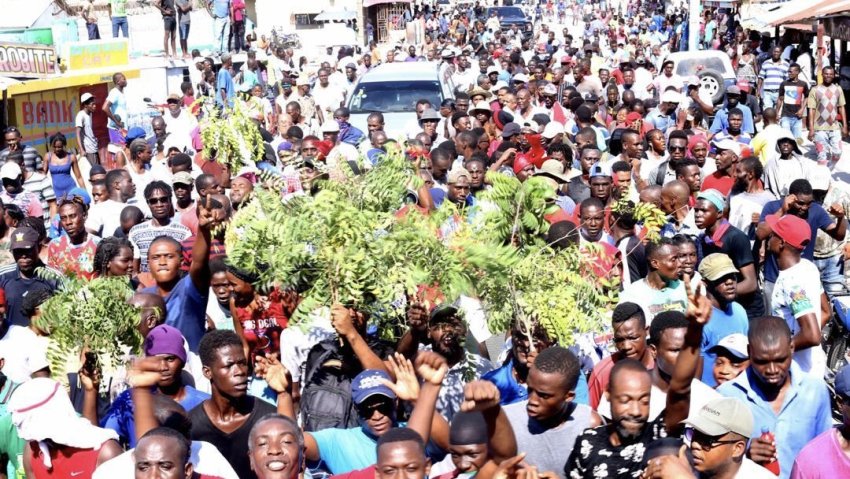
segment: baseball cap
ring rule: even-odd
[[[752,413],[747,404],[736,398],[728,397],[721,397],[708,402],[684,422],[703,434],[714,437],[721,436],[730,432],[738,434],[747,438],[751,438],[753,434],[754,422]]]
[[[834,383],[835,393],[845,397],[850,397],[850,365],[846,365],[836,373]]]
[[[500,69],[494,65],[492,65],[487,68],[486,72],[489,76],[490,73],[499,73],[500,71]]]
[[[505,124],[502,134],[502,138],[507,138],[521,133],[521,128],[517,123],[512,122]]]
[[[542,94],[547,95],[553,95],[551,96],[557,95],[558,90],[556,86],[550,83],[543,88]]]
[[[807,178],[811,185],[812,189],[817,190],[828,190],[832,179],[830,169],[825,165],[821,165],[818,164],[811,166],[807,174]]]
[[[184,340],[183,336],[179,330],[169,325],[158,325],[150,331],[145,339],[144,350],[146,356],[167,355],[172,355],[177,357],[185,363],[187,359],[187,355],[184,346]]]
[[[718,141],[712,141],[712,145],[714,146],[716,150],[729,150],[736,154],[736,155],[740,157],[742,152],[742,148],[740,143],[730,138],[726,138]]]
[[[721,212],[725,209],[726,203],[725,197],[718,190],[714,189],[709,189],[702,191],[697,194],[697,199],[704,199],[712,203],[716,207],[719,212]]]
[[[296,81],[296,86],[309,85],[309,78],[305,75],[299,75]]]
[[[340,131],[339,123],[335,120],[326,120],[321,126],[321,133],[331,133]]]
[[[591,165],[589,177],[591,178],[598,177],[613,177],[612,171],[611,167],[610,162],[598,162]]]
[[[357,69],[357,65],[355,63],[351,63],[351,62],[345,65],[345,69],[352,69],[356,70]]]
[[[194,185],[194,180],[189,172],[181,171],[182,172],[175,173],[172,178],[172,184]]]
[[[9,250],[21,249],[30,249],[37,246],[39,237],[37,232],[32,227],[19,227],[14,230],[11,236],[11,240]]]
[[[775,214],[766,216],[766,220],[772,231],[776,235],[786,243],[795,248],[802,250],[811,240],[811,229],[807,221],[794,215],[787,214],[780,217]]]
[[[94,96],[90,93],[87,92],[82,94],[80,99],[81,103],[82,104],[83,104],[92,99],[94,99]]]
[[[748,359],[748,340],[747,336],[741,333],[733,333],[724,337],[714,346],[708,349],[707,352],[717,354],[718,349],[724,349],[730,352],[734,356],[742,360]]]
[[[144,129],[140,127],[131,127],[128,131],[125,138],[128,143],[133,141],[133,140],[146,137],[146,133]]]
[[[741,91],[745,92],[749,92],[750,90],[750,83],[746,80],[739,80],[736,85],[739,89]]]
[[[447,177],[446,184],[456,184],[460,177],[465,177],[468,179],[471,177],[470,173],[465,168],[461,167],[457,167],[448,172]]]
[[[569,63],[573,62],[571,56],[567,55],[563,55],[560,60],[562,64]]]
[[[677,104],[681,102],[681,96],[678,92],[670,90],[671,91],[665,91],[661,96],[661,103],[673,103]]]
[[[435,324],[451,318],[457,316],[459,309],[453,304],[444,302],[433,309],[430,315],[429,324]]]
[[[351,390],[354,403],[358,405],[363,403],[367,399],[376,395],[381,395],[394,400],[396,397],[392,390],[383,384],[383,380],[391,381],[390,377],[385,371],[373,369],[366,369],[356,376],[352,382]]]
[[[168,96],[166,102],[168,103],[175,102],[179,103],[180,99],[179,95],[173,93],[169,95]]]
[[[13,161],[7,161],[0,169],[0,178],[5,179],[15,180],[22,175],[22,171],[19,165]]]
[[[65,194],[64,198],[71,199],[75,197],[80,197],[83,201],[85,205],[91,205],[91,197],[87,191],[84,188],[76,187],[70,190]]]
[[[551,140],[552,139],[559,134],[564,134],[565,130],[564,126],[560,123],[556,121],[551,121],[545,125],[542,135],[543,137]]]
[[[704,257],[698,267],[699,274],[705,279],[709,281],[716,281],[730,274],[738,274],[739,270],[734,265],[729,256],[723,253],[713,253]]]
[[[740,95],[741,91],[739,87],[737,85],[733,85],[733,86],[728,87],[726,91],[727,95],[731,94],[734,95]]]
[[[512,80],[514,81],[512,82],[518,82],[527,83],[528,81],[528,77],[526,74],[522,73],[517,73],[519,74],[514,75]]]
[[[482,100],[475,103],[469,110],[470,113],[473,113],[477,111],[485,111],[492,115],[492,110],[488,102]]]
[[[692,76],[688,78],[687,83],[689,87],[691,86],[695,86],[699,87],[701,84],[699,77],[695,76]]]

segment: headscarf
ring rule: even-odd
[[[702,135],[695,135],[690,138],[688,144],[688,155],[692,158],[694,157],[693,150],[696,146],[700,144],[704,144],[708,149],[709,145],[707,139]]]
[[[523,170],[528,166],[533,164],[531,160],[529,159],[527,155],[521,153],[517,153],[513,161],[513,170],[516,175]]]
[[[12,420],[17,429],[19,437],[27,441],[37,441],[47,467],[51,468],[50,454],[45,441],[49,439],[60,445],[82,449],[97,449],[110,439],[119,439],[113,430],[93,426],[88,420],[77,415],[67,393],[60,383],[50,378],[34,378],[20,385],[9,400],[7,408],[12,414]]]

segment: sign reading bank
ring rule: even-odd
[[[56,55],[54,47],[50,46],[31,44],[23,44],[0,42],[0,75],[21,78],[43,78],[53,75],[56,71]]]

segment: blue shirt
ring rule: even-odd
[[[648,113],[645,120],[659,130],[666,133],[668,129],[676,125],[676,114],[666,115],[661,112],[657,107]]]
[[[802,252],[801,257],[814,262],[814,253],[815,241],[818,230],[825,230],[834,222],[820,204],[812,203],[805,219],[811,228],[811,240]],[[768,250],[765,255],[764,280],[770,282],[776,282],[779,271],[776,257],[771,253]],[[764,222],[766,217],[780,211],[783,200],[776,200],[766,203],[760,216],[760,222]]]
[[[213,16],[220,18],[229,17],[230,11],[230,0],[213,0],[212,5]]]
[[[362,426],[348,429],[332,428],[310,433],[316,442],[320,458],[328,471],[332,474],[341,474],[365,468],[374,465],[377,461],[376,447],[377,439],[364,431]]]
[[[773,433],[776,441],[781,479],[788,479],[795,459],[805,445],[820,434],[832,427],[830,399],[827,387],[822,379],[802,372],[793,361],[790,370],[790,385],[787,391],[779,415],[775,414],[769,402],[764,399],[764,395],[760,390],[754,373],[750,367],[735,379],[720,386],[717,390],[724,396],[737,398],[747,403],[753,415],[754,423],[754,437],[760,436],[764,428]]]
[[[217,104],[221,107],[225,106],[221,96],[221,90],[225,90],[227,101],[227,107],[233,107],[233,100],[235,93],[233,80],[231,74],[226,68],[221,68],[217,74],[215,98]]]
[[[101,421],[101,427],[114,430],[118,434],[121,444],[128,444],[130,448],[135,447],[137,442],[133,412],[133,404],[130,390],[124,390],[113,402],[106,416]],[[196,390],[193,386],[184,385],[185,396],[179,403],[187,412],[207,399],[211,397],[209,394]]]
[[[180,279],[172,291],[165,297],[166,309],[166,323],[180,330],[189,345],[190,350],[197,353],[200,341],[205,332],[206,320],[206,307],[208,299],[208,288],[203,293],[199,292],[189,274]],[[156,286],[142,290],[146,293],[158,294]]]
[[[714,120],[710,128],[710,133],[715,134],[728,129],[728,107],[725,106],[716,112]],[[743,114],[742,131],[751,135],[755,134],[752,111],[745,105],[739,103],[735,108],[741,110]]]
[[[725,337],[734,333],[740,333],[746,336],[748,332],[749,324],[746,312],[741,305],[733,301],[724,311],[712,306],[712,315],[708,324],[703,328],[701,350],[702,348],[703,363],[702,382],[714,389],[717,385],[713,376],[713,368],[717,354],[707,351],[715,346]]]
[[[0,288],[5,289],[6,299],[6,320],[12,325],[27,327],[30,325],[29,318],[23,315],[21,311],[23,300],[27,293],[31,290],[45,288],[52,292],[56,290],[57,284],[53,279],[42,279],[36,274],[31,279],[22,278],[15,262],[0,269]],[[56,271],[51,269],[51,273]],[[47,267],[41,263],[41,266]]]

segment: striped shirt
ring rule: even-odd
[[[179,221],[173,220],[167,225],[163,226],[154,226],[151,219],[132,227],[129,232],[128,237],[133,246],[134,254],[134,259],[141,259],[140,272],[149,272],[148,261],[148,252],[150,245],[154,239],[160,236],[168,236],[176,240],[181,243],[191,235],[191,231],[185,226],[179,223]]]
[[[49,202],[55,201],[56,199],[51,179],[42,173],[37,172],[31,174],[23,183],[23,188],[32,193],[39,199],[41,205],[46,227],[49,227]]]
[[[771,58],[763,63],[760,71],[759,76],[763,81],[763,90],[768,91],[778,91],[779,87],[787,78],[788,71],[790,64],[786,61],[781,59],[777,62],[774,62]]]
[[[24,163],[23,164],[24,168],[29,171],[40,171],[42,168],[42,157],[36,149],[27,145],[23,145],[23,149],[22,151]],[[8,147],[0,151],[0,167],[6,162],[8,157],[11,152]]]

